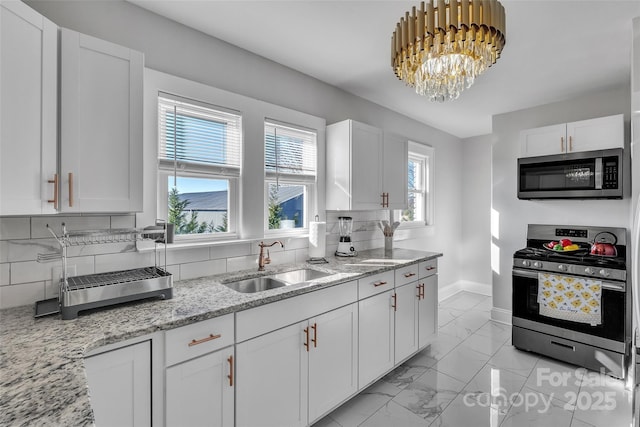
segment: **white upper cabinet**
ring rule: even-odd
[[[408,141],[404,138],[395,135],[384,133],[380,129],[351,120],[347,120],[327,126],[327,157],[326,210],[370,210],[388,208],[402,209],[407,207],[407,187]]]
[[[57,133],[57,26],[20,1],[3,1],[0,5],[0,204],[0,215],[23,215],[55,213],[54,199],[55,179],[57,163],[56,153]]]
[[[61,116],[60,143],[61,203],[60,210],[66,212],[130,212],[142,210],[142,119],[143,55],[130,49],[66,29],[61,29],[61,83],[60,94]]]
[[[387,198],[388,208],[395,209],[406,209],[408,205],[408,142],[407,138],[385,132],[384,135],[383,160],[384,166],[383,173],[383,192]]]
[[[623,114],[611,116],[525,130],[521,131],[520,135],[521,157],[528,157],[607,149],[614,148],[624,148],[624,135]]]
[[[327,155],[326,159],[327,171],[326,210],[368,210],[381,208],[382,196],[382,172],[383,140],[382,131],[374,127],[351,120],[347,120],[327,126]]]

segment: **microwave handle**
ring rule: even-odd
[[[596,158],[595,159],[595,189],[599,190],[602,189],[602,184],[603,186],[602,179],[602,164],[603,160],[602,157],[598,157]]]

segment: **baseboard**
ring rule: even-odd
[[[492,287],[490,284],[486,284],[464,280],[460,280],[450,284],[438,289],[438,300],[441,301],[463,291],[466,291],[483,295],[490,296],[492,295]]]
[[[494,307],[491,311],[491,319],[497,322],[506,324],[511,325],[512,323],[512,312],[513,311]]]

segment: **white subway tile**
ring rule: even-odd
[[[251,255],[247,256],[227,258],[227,272],[232,272],[244,270],[255,269],[257,270],[258,264],[257,256]]]
[[[62,234],[62,223],[66,224],[67,231],[106,229],[110,228],[111,221],[109,216],[46,216],[42,217],[33,217],[31,223],[31,234],[32,238],[44,238],[51,237],[51,233],[46,229],[47,223],[57,235]]]
[[[249,255],[252,253],[251,247],[252,245],[248,243],[236,243],[230,244],[211,246],[209,249],[210,253],[210,259],[221,259],[233,257],[237,257]]]
[[[135,214],[128,214],[126,215],[112,215],[110,219],[111,221],[111,227],[109,228],[116,229],[128,229],[136,227],[136,221]]]
[[[12,240],[2,241],[0,243],[0,262],[8,262],[31,261],[37,260],[37,254],[47,254],[60,252],[60,245],[53,239]]]
[[[24,262],[17,262],[11,263],[11,276],[10,281],[11,285],[40,281],[50,280],[52,276],[52,269],[55,263],[39,263],[35,261],[26,261]]]
[[[0,286],[10,285],[10,264],[6,263],[2,263],[1,265],[0,263]]]
[[[200,247],[198,248],[192,248],[172,249],[167,251],[167,264],[179,264],[191,262],[204,261],[209,260],[209,247]]]
[[[149,252],[142,253],[134,252],[128,252],[126,253],[118,254],[96,255],[95,258],[95,272],[98,273],[146,267],[155,265],[154,262],[154,252]]]
[[[180,273],[180,265],[171,265],[167,266],[166,271],[172,274],[174,283],[179,280],[181,280]]]
[[[200,262],[180,264],[180,280],[182,280],[200,277],[209,276],[224,273],[226,272],[226,261],[223,259],[212,260]]]
[[[45,298],[45,293],[44,287],[45,287],[44,281],[41,282],[23,283],[18,285],[4,286],[0,286],[0,309],[32,304]]]
[[[31,236],[30,221],[30,217],[2,217],[0,220],[0,240],[19,239],[29,239]]]

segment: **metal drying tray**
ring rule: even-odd
[[[125,302],[154,297],[160,297],[164,299],[170,299],[173,295],[172,275],[160,267],[145,267],[141,268],[80,276],[69,277],[66,283],[62,284],[63,290],[61,294],[61,307],[62,319],[72,319],[77,317],[79,311],[89,309],[108,306]]]

